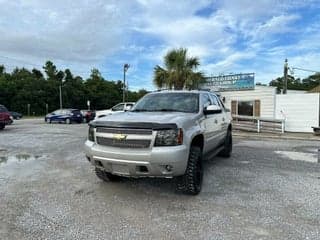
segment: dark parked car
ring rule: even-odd
[[[22,118],[23,116],[21,113],[10,111],[10,115],[14,118],[12,119],[18,120]]]
[[[94,120],[95,116],[95,112],[90,110],[81,110],[82,115],[83,117],[83,121],[87,123],[88,123],[93,120]]]
[[[12,119],[10,118],[10,114],[5,106],[1,105],[0,106],[0,130],[4,129],[6,127],[4,126],[12,123]]]
[[[61,123],[62,122],[69,124],[70,124],[73,122],[82,123],[83,118],[81,113],[80,110],[76,109],[60,109],[46,115],[45,117],[45,121],[48,123],[57,122]]]

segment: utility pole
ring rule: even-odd
[[[29,117],[30,115],[30,104],[28,102],[27,107],[27,111]]]
[[[287,80],[288,76],[288,61],[289,60],[285,59],[284,68],[284,74],[283,89],[283,94],[286,94],[287,92],[287,84],[288,78]]]
[[[123,69],[123,75],[124,73],[123,78],[123,102],[125,102],[125,98],[126,86],[126,82],[125,84],[126,78],[126,73],[130,66],[129,64],[124,64]]]
[[[60,109],[62,109],[62,82],[59,86],[59,93],[60,105]]]
[[[62,87],[65,80],[65,76],[63,76],[63,79],[62,77],[61,82],[59,86],[59,96],[60,104],[60,108],[61,110],[63,106],[62,101]]]

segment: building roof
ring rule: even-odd
[[[319,93],[320,91],[320,85],[318,85],[318,86],[310,90],[309,93]]]

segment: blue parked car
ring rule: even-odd
[[[76,109],[60,109],[46,115],[45,118],[45,122],[50,123],[55,122],[59,122],[59,123],[63,122],[67,124],[71,124],[73,122],[81,123],[83,119],[83,117],[80,110]]]

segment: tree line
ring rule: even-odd
[[[303,79],[293,77],[295,76],[288,75],[287,80],[287,89],[290,90],[302,90],[309,91],[316,87],[320,85],[320,73],[316,73],[312,75],[311,75]],[[279,92],[283,89],[284,77],[278,77],[270,82],[269,85],[269,86],[273,86],[277,87],[277,91]]]
[[[59,96],[59,87],[62,83],[62,90],[63,108],[70,108],[87,109],[87,101],[90,100],[91,109],[107,109],[122,101],[122,96],[123,82],[119,80],[117,81],[112,81],[104,79],[98,69],[92,69],[89,78],[84,79],[80,76],[73,75],[70,69],[60,70],[50,61],[47,61],[43,67],[43,72],[35,68],[31,70],[24,68],[15,68],[11,73],[7,72],[4,66],[0,64],[0,104],[4,105],[10,110],[27,114],[29,104],[31,114],[40,115],[44,115],[47,111],[50,112],[60,107]],[[136,91],[126,91],[126,101],[136,101],[148,92],[143,89]]]
[[[43,72],[37,69],[15,68],[11,73],[7,73],[4,66],[0,65],[0,103],[6,106],[11,110],[20,112],[26,114],[28,110],[28,104],[30,104],[30,112],[36,115],[41,115],[59,108],[59,87],[62,83],[62,96],[64,108],[72,108],[87,109],[87,100],[90,100],[91,108],[96,110],[109,108],[122,101],[122,93],[123,85],[122,81],[112,81],[104,79],[98,69],[92,69],[89,78],[84,79],[80,76],[74,76],[70,70],[71,69],[59,70],[51,61],[47,61],[43,67]],[[200,64],[199,58],[195,57],[188,57],[186,48],[169,50],[164,57],[164,67],[157,65],[154,69],[153,83],[159,89],[167,88],[170,89],[198,89],[205,81],[205,77],[202,72],[196,71]],[[289,90],[310,90],[320,84],[320,73],[316,73],[304,79],[296,78],[289,75],[287,85]],[[136,91],[126,91],[126,101],[136,101],[148,92],[143,89]],[[277,87],[279,93],[283,87],[283,76],[271,81],[268,85]]]

